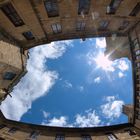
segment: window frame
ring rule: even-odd
[[[6,3],[8,4],[4,4],[1,8],[1,9],[8,19],[12,22],[15,27],[17,27],[21,26],[25,24],[23,20],[22,20],[20,16],[14,7],[11,3]]]
[[[16,73],[8,71],[9,72],[5,72],[3,76],[3,79],[6,80],[12,80],[16,77]]]
[[[127,132],[130,136],[136,135],[136,133],[133,129],[132,131],[130,128],[123,131]]]
[[[38,137],[40,133],[36,131],[32,131],[30,134],[29,138],[32,140],[37,140],[37,136]]]
[[[140,11],[140,2],[138,2],[134,8],[132,10],[129,15],[130,16],[137,16],[137,15]]]
[[[106,133],[106,134],[108,138],[108,140],[118,140],[117,136],[112,132],[108,132],[110,133]]]
[[[8,132],[8,133],[12,133],[13,134],[17,132],[15,131],[19,130],[15,127],[13,127],[9,129]]]
[[[98,29],[99,31],[103,31],[107,30],[108,27],[110,23],[110,21],[106,20],[101,20],[99,24],[100,25]]]
[[[92,140],[91,136],[89,135],[83,135],[81,136],[82,140]]]
[[[65,135],[61,134],[57,134],[55,137],[55,140],[65,140]]]
[[[59,8],[57,0],[45,0],[44,3],[45,8],[47,12],[47,14],[49,18],[54,17],[58,17],[59,15]]]
[[[84,31],[86,27],[86,22],[84,21],[78,21],[76,24],[76,31]]]
[[[126,20],[124,20],[121,24],[118,30],[124,30],[129,26],[130,22]]]
[[[111,0],[110,4],[107,6],[107,14],[115,14],[120,5],[123,0]]]
[[[83,15],[87,14],[86,15],[89,13],[91,0],[79,0],[78,9],[78,15],[85,14]]]
[[[62,27],[60,23],[55,23],[51,25],[52,30],[54,34],[57,34],[62,33]]]
[[[26,38],[26,40],[34,40],[36,38],[33,35],[31,31],[27,31],[22,33],[22,35]],[[29,35],[29,34],[31,34]],[[32,35],[30,36],[30,35]]]

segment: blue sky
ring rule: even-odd
[[[28,61],[27,66],[28,73],[23,77],[18,85],[14,89],[12,98],[8,97],[2,105],[1,108],[5,116],[10,119],[20,121],[38,124],[54,126],[83,127],[87,127],[107,125],[117,124],[127,122],[127,117],[121,113],[123,103],[124,104],[128,104],[132,103],[132,77],[131,62],[126,58],[118,59],[112,62],[107,59],[104,55],[104,53],[106,46],[105,38],[98,38],[94,39],[86,39],[86,41],[78,40],[72,40],[56,42],[52,42],[51,44],[39,46],[34,48],[30,50],[30,57]]]

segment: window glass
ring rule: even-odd
[[[62,31],[61,25],[58,23],[50,25],[52,26],[53,33],[58,34],[56,33],[61,33]]]
[[[12,72],[6,72],[3,77],[5,81],[6,80],[13,80],[15,78],[16,74]]]
[[[56,135],[56,139],[54,140],[65,140],[65,139],[64,135]]]
[[[90,5],[90,0],[79,0],[78,14],[80,15],[84,14],[88,14],[89,13]]]
[[[140,9],[140,2],[138,3],[137,4],[134,8],[129,15],[131,16],[135,16],[139,13]]]
[[[82,140],[91,140],[91,136],[89,135],[83,135],[82,138]]]
[[[11,129],[10,128],[8,132],[11,133],[15,133],[17,130],[17,128],[13,127]]]
[[[107,8],[107,13],[110,14],[115,14],[115,13],[119,6],[122,1],[123,0],[111,0],[110,4]]]
[[[47,0],[44,2],[45,6],[48,16],[49,17],[54,17],[59,16],[59,13],[57,0]]]
[[[15,9],[11,3],[9,3],[7,4],[2,7],[1,8],[1,9],[3,12],[9,19],[16,27],[24,25],[24,23],[22,19],[20,17]]]
[[[84,21],[80,21],[78,22],[77,23],[76,29],[77,31],[81,31],[85,30],[85,27],[86,23]]]
[[[23,35],[27,40],[31,40],[35,39],[32,33],[33,32],[28,31],[26,32],[24,32]]]

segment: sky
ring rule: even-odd
[[[127,123],[127,118],[122,112],[122,105],[127,104],[132,104],[132,95],[133,91],[132,84],[132,75],[131,62],[126,58],[121,58],[114,61],[110,61],[108,56],[104,56],[104,52],[106,48],[106,43],[105,38],[90,38],[83,42],[81,39],[62,41],[53,42],[49,44],[38,46],[31,49],[30,50],[29,58],[27,62],[27,68],[28,72],[20,81],[14,88],[13,92],[11,94],[12,98],[8,96],[1,106],[1,109],[6,118],[13,120],[25,122],[35,124],[51,126],[74,127],[90,127],[111,125],[123,123]]]

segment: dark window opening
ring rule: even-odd
[[[82,135],[82,140],[92,140],[90,135]]]
[[[48,17],[55,17],[59,16],[59,10],[57,0],[45,0],[44,5],[45,3],[46,12],[47,10]]]
[[[137,57],[136,55],[136,60],[139,60],[140,59],[140,55],[138,55]]]
[[[29,31],[27,32],[22,33],[24,37],[28,40],[32,40],[35,39],[35,38],[32,33],[32,32]]]
[[[138,86],[136,89],[138,91],[140,91]]]
[[[136,135],[136,132],[134,130],[128,129],[124,131],[129,132],[127,133],[131,136]]]
[[[11,129],[10,128],[8,132],[11,133],[15,133],[17,130],[17,128],[13,127]]]
[[[102,30],[104,31],[105,29],[106,31],[109,24],[109,21],[105,20],[104,20],[100,22],[99,25],[99,30],[103,31]]]
[[[137,74],[136,79],[140,79],[140,76],[138,75]]]
[[[140,9],[140,2],[138,3],[137,4],[134,8],[129,15],[130,16],[135,16],[139,13]]]
[[[134,130],[128,129],[124,131],[127,132],[128,132],[129,135],[131,136],[136,135],[136,132]]]
[[[140,50],[138,50],[136,51],[135,52],[136,55],[140,55]]]
[[[137,84],[140,84],[140,80],[138,79],[136,79]]]
[[[90,5],[90,1],[92,0],[79,0],[78,14],[80,15],[84,14],[88,14],[89,13]]]
[[[0,140],[6,140],[4,138],[0,137]]]
[[[63,135],[56,135],[56,136],[55,140],[65,140],[65,136]]]
[[[16,27],[24,25],[24,23],[22,19],[20,17],[15,9],[11,3],[9,3],[7,4],[2,7],[1,8],[1,9],[3,12],[15,26]]]
[[[127,28],[129,24],[129,21],[123,21],[120,27],[119,26],[119,30],[123,30]]]
[[[62,29],[60,24],[58,23],[54,24],[51,25],[54,35],[55,34],[57,34],[62,32]]]
[[[112,133],[105,133],[109,136],[107,136],[109,140],[117,140],[118,139],[116,135]]]
[[[4,80],[13,80],[15,78],[16,74],[12,72],[6,72],[3,77]]]
[[[107,8],[107,14],[115,14],[116,11],[120,5],[123,0],[111,0],[111,2]]]
[[[82,22],[77,22],[76,29],[77,31],[81,31],[85,30],[85,27],[86,23],[81,21]]]
[[[30,140],[36,140],[38,135],[39,135],[39,132],[37,132],[33,131],[33,133],[32,131],[29,137],[32,139]]]
[[[1,124],[0,127],[0,129],[2,129],[7,126],[3,124]]]

